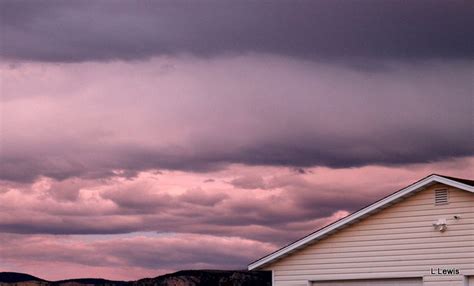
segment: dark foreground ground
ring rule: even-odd
[[[187,271],[181,271],[152,278],[146,278],[135,281],[116,281],[92,278],[76,279],[56,281],[49,281],[36,277],[27,274],[10,272],[0,272],[0,286],[87,286],[179,286],[271,286],[271,272],[230,271],[212,270],[189,270]]]

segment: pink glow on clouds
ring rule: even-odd
[[[1,185],[0,200],[2,207],[0,211],[0,266],[2,270],[27,272],[49,279],[98,276],[113,279],[133,279],[153,276],[175,270],[193,268],[214,268],[241,269],[252,260],[320,227],[338,219],[352,211],[415,181],[432,172],[469,178],[474,165],[474,158],[469,157],[438,163],[415,164],[396,167],[367,166],[358,168],[336,169],[317,167],[304,169],[304,173],[290,168],[276,167],[233,165],[218,171],[203,173],[177,171],[143,172],[132,178],[86,179],[73,178],[61,181],[43,177],[30,184],[5,182]]]
[[[134,279],[187,268],[243,268],[252,260],[432,173],[470,178],[474,167],[472,143],[471,106],[472,63],[453,60],[428,60],[417,65],[394,61],[374,62],[374,70],[364,70],[341,64],[305,60],[265,54],[247,54],[206,59],[189,56],[157,57],[142,61],[90,62],[67,64],[16,62],[1,62],[0,133],[0,270],[26,272],[48,279],[95,276],[113,279]]]
[[[205,235],[187,234],[172,234],[159,236],[151,233],[146,236],[140,233],[130,237],[98,236],[66,236],[36,235],[28,236],[8,234],[3,235],[0,250],[2,257],[2,262],[12,267],[8,270],[27,271],[51,279],[59,279],[67,277],[105,277],[117,279],[143,278],[166,273],[180,268],[189,269],[206,269],[219,267],[231,269],[246,261],[248,257],[258,254],[262,255],[272,250],[273,246],[269,244],[235,237],[218,237]]]

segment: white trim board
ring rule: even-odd
[[[285,256],[333,232],[351,224],[392,204],[399,200],[431,185],[435,183],[440,183],[463,190],[474,193],[474,187],[442,176],[433,174],[382,199],[366,207],[315,232],[272,253],[248,265],[248,270],[256,270]]]

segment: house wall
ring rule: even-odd
[[[266,267],[265,270],[273,270],[274,285],[283,286],[310,285],[311,281],[354,279],[417,277],[423,277],[423,285],[432,286],[468,286],[468,275],[474,275],[474,194],[461,190],[437,184],[333,234]],[[449,204],[438,206],[434,205],[434,189],[447,188],[449,192]],[[460,270],[460,275],[431,275],[431,267],[437,272],[437,268],[444,269],[455,268]],[[440,218],[447,219],[448,229],[443,233],[436,231],[431,224]],[[456,214],[460,219],[453,219]]]

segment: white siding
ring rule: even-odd
[[[281,286],[294,285],[308,286],[308,281],[353,279],[416,277],[423,278],[424,285],[463,285],[464,275],[474,275],[474,194],[449,187],[449,204],[434,206],[434,189],[447,186],[435,185],[362,220],[280,260],[265,268],[274,272],[275,285]],[[430,268],[446,268],[455,267],[461,269],[461,275],[449,276],[430,275]],[[432,223],[440,218],[447,218],[448,230],[443,233],[434,230]],[[454,215],[461,216],[458,220],[454,219]]]
[[[421,278],[417,279],[410,278],[406,279],[387,279],[379,280],[381,279],[358,280],[349,280],[339,281],[317,282],[313,282],[311,286],[422,286],[423,282]]]

